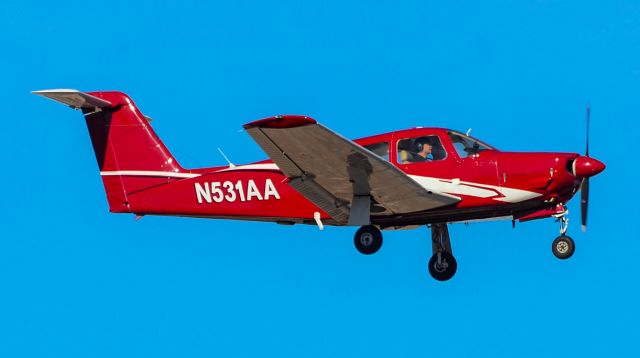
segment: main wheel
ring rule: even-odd
[[[565,235],[561,235],[554,240],[552,244],[552,251],[554,255],[559,259],[568,259],[574,254],[575,250],[575,245],[574,241],[570,237]]]
[[[375,253],[381,248],[383,240],[382,239],[382,235],[380,231],[377,227],[371,225],[367,225],[361,227],[356,233],[354,237],[354,243],[357,250],[361,253],[366,255],[370,255]]]
[[[457,270],[457,263],[453,255],[445,251],[441,251],[434,254],[429,261],[429,272],[433,278],[439,281],[446,281],[452,278],[455,274]]]

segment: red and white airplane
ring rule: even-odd
[[[309,117],[296,115],[275,116],[245,124],[244,128],[271,159],[249,164],[191,169],[182,168],[150,126],[150,119],[141,113],[129,96],[120,92],[84,92],[62,89],[33,92],[83,111],[96,156],[111,212],[144,215],[161,215],[263,221],[289,225],[296,224],[357,226],[354,242],[358,251],[368,255],[379,251],[383,241],[381,229],[411,229],[426,225],[431,227],[433,255],[429,262],[429,273],[437,280],[448,280],[456,273],[457,263],[452,253],[447,224],[492,219],[503,219],[523,221],[552,217],[560,221],[560,236],[552,242],[553,255],[561,259],[569,258],[575,251],[574,241],[565,235],[568,222],[565,204],[582,188],[582,226],[586,225],[589,178],[605,170],[605,164],[588,156],[588,139],[586,155],[559,153],[504,152],[461,132],[442,128],[414,128],[376,135],[351,141],[328,129]]]

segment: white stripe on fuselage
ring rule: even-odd
[[[132,176],[161,177],[186,178],[192,178],[200,176],[202,174],[192,173],[169,172],[163,171],[154,171],[132,170],[121,170],[119,171],[102,171],[99,173],[103,176],[119,176],[123,175]],[[263,163],[261,164],[252,164],[229,167],[218,171],[217,172],[240,170],[280,170],[275,163]]]
[[[123,170],[119,171],[102,171],[99,173],[103,176],[120,176],[125,175],[130,176],[163,177],[186,178],[191,178],[195,177],[200,176],[200,174],[190,173],[168,172],[162,171],[150,171],[128,170]]]
[[[535,192],[517,189],[470,182],[462,181],[458,179],[445,179],[428,177],[422,176],[408,175],[426,189],[431,191],[456,195],[464,195],[485,198],[490,198],[494,200],[512,203],[520,202],[540,196],[541,194]]]
[[[262,163],[260,164],[255,164],[241,165],[225,168],[227,169],[219,170],[222,171],[246,170],[279,170],[279,167],[274,163]]]

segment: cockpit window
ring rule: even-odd
[[[366,145],[364,145],[364,149],[365,148],[379,156],[388,161],[389,159],[389,143],[387,142],[379,142],[381,143],[377,143]]]
[[[442,160],[446,158],[447,154],[438,136],[434,135],[428,135],[430,136],[425,136],[400,140],[397,145],[398,153],[398,163],[404,164]]]
[[[474,138],[458,132],[454,131],[449,131],[448,133],[451,140],[458,154],[461,158],[465,158],[471,155],[475,155],[479,153],[484,150],[493,150],[496,149]]]

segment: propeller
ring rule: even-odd
[[[589,177],[587,176],[582,180],[581,187],[581,228],[583,232],[586,232],[587,224],[588,205],[589,191]],[[586,110],[586,149],[585,156],[589,157],[589,137],[590,115],[590,105],[588,102]]]
[[[586,113],[586,151],[585,155],[588,156],[589,156],[589,137],[590,117],[590,103],[587,104]]]

